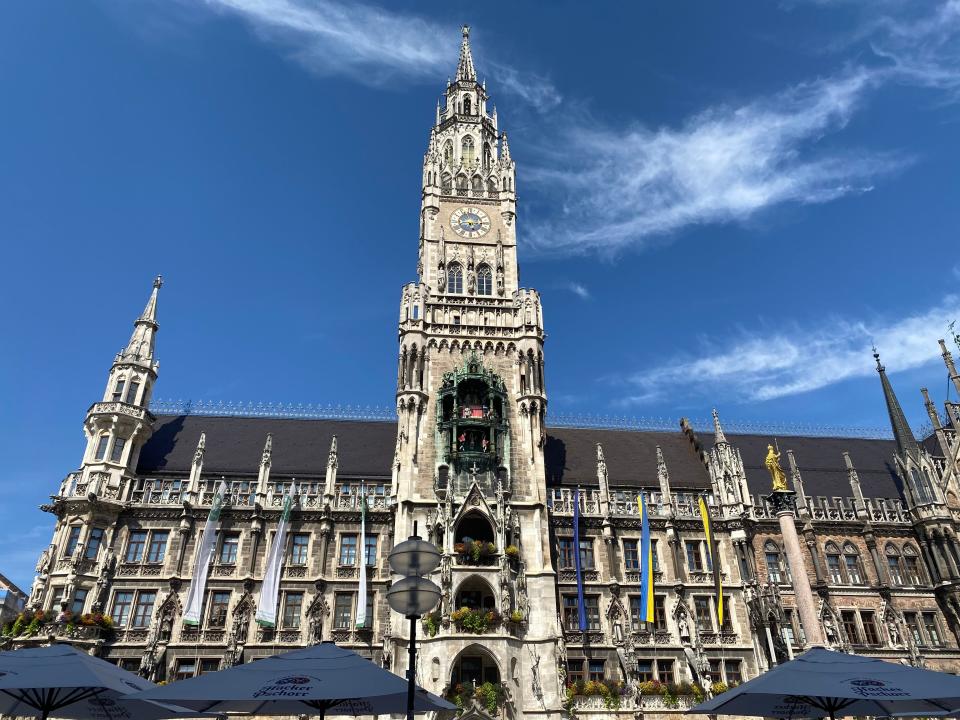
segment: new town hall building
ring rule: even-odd
[[[28,608],[48,611],[39,622],[8,629],[3,643],[9,647],[63,638],[156,681],[183,678],[324,640],[343,644],[400,674],[406,671],[408,625],[385,602],[390,548],[417,530],[444,552],[434,579],[442,588],[441,605],[422,622],[417,678],[438,694],[490,682],[490,703],[461,698],[472,714],[556,718],[571,708],[580,715],[667,716],[691,706],[700,691],[746,680],[805,648],[790,572],[807,573],[823,635],[831,647],[960,673],[960,470],[959,405],[947,402],[945,424],[925,394],[934,433],[917,442],[878,359],[878,371],[895,438],[781,437],[786,472],[796,496],[804,569],[789,569],[775,516],[764,499],[771,481],[763,462],[772,437],[726,433],[716,412],[713,432],[697,432],[684,420],[670,432],[550,427],[546,413],[544,315],[539,292],[521,287],[518,268],[515,163],[484,86],[478,83],[465,27],[457,71],[437,112],[424,159],[417,278],[400,291],[396,422],[154,413],[150,409],[158,368],[155,356],[159,280],[83,423],[88,446],[77,470],[68,474],[43,508],[58,519],[54,535],[38,562]],[[184,626],[182,616],[199,536],[221,478],[229,485],[199,626]],[[298,491],[282,573],[277,628],[260,627],[253,619],[284,493],[296,481]],[[639,622],[638,493],[646,495],[654,541],[655,620]],[[714,519],[727,615],[717,626],[713,580],[696,500],[705,493]],[[575,554],[581,556],[588,629],[578,629]],[[368,575],[367,622],[356,627],[359,573]],[[623,682],[612,696],[591,693],[588,680]],[[580,546],[573,546],[573,502],[578,487],[581,505]],[[369,497],[366,537],[359,537],[361,487]],[[945,344],[940,345],[953,386],[960,394],[960,378]],[[80,616],[100,612],[113,619],[112,629],[99,619]]]

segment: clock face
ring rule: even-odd
[[[485,212],[478,208],[472,207],[464,207],[456,210],[451,214],[450,223],[451,227],[455,233],[462,237],[469,238],[479,238],[486,234],[490,229],[490,221],[489,217]]]

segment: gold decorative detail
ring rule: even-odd
[[[770,473],[772,480],[772,488],[774,492],[787,490],[786,477],[779,461],[780,457],[780,453],[775,451],[773,445],[768,445],[768,453],[765,460],[765,465]]]

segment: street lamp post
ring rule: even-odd
[[[440,588],[434,583],[423,576],[429,574],[439,566],[441,555],[439,550],[432,544],[418,537],[415,521],[413,535],[405,541],[397,545],[388,556],[388,561],[393,572],[404,577],[391,585],[386,594],[388,603],[392,609],[410,620],[409,656],[407,710],[407,720],[413,720],[414,716],[416,641],[416,622],[424,614],[432,610],[440,599]]]

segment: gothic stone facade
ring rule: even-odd
[[[58,518],[53,538],[39,560],[28,606],[51,612],[37,634],[4,637],[8,646],[65,639],[155,680],[183,678],[319,641],[345,644],[400,674],[406,671],[408,626],[384,601],[391,578],[386,559],[394,543],[418,530],[444,551],[435,579],[444,591],[438,610],[422,620],[418,682],[438,693],[485,681],[501,689],[496,713],[474,704],[469,713],[556,718],[573,708],[579,714],[673,716],[696,701],[684,682],[715,689],[750,678],[806,647],[792,592],[791,573],[806,572],[816,593],[817,611],[830,646],[960,673],[960,510],[958,406],[948,403],[946,426],[925,397],[936,432],[921,443],[914,439],[882,367],[877,364],[896,439],[785,438],[806,568],[788,568],[776,521],[763,498],[770,481],[762,462],[771,437],[725,434],[717,414],[712,436],[699,435],[683,421],[675,433],[553,427],[545,425],[544,324],[539,294],[520,287],[517,260],[515,165],[483,85],[478,84],[466,30],[456,75],[438,108],[424,161],[417,282],[404,286],[401,297],[396,422],[151,414],[150,399],[157,377],[156,352],[158,280],[128,344],[112,364],[103,395],[89,408],[84,425],[87,447],[79,469],[66,477],[43,509]],[[195,550],[214,492],[222,478],[229,486],[199,628],[181,622]],[[295,482],[299,490],[284,562],[276,630],[256,626],[253,618],[284,492]],[[642,492],[650,509],[655,546],[655,621],[638,621],[638,495]],[[708,497],[719,545],[727,617],[720,627],[696,500]],[[590,679],[620,680],[626,688],[616,703],[592,695],[567,698],[567,684]],[[577,627],[574,552],[583,558],[588,629]],[[64,612],[109,614],[114,630],[53,619]],[[368,623],[355,627],[360,572],[368,576]],[[573,547],[573,497],[581,488],[581,545]],[[359,537],[361,487],[370,497],[366,538]],[[677,684],[671,697],[651,691],[650,680]],[[960,380],[944,344],[943,357],[959,392]]]

